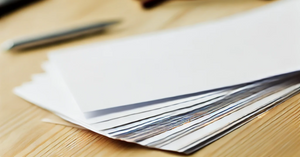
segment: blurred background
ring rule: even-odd
[[[57,30],[84,25],[97,22],[115,19],[123,21],[114,27],[110,32],[103,35],[95,36],[74,41],[71,43],[66,43],[53,46],[49,49],[54,49],[71,45],[87,43],[137,34],[190,25],[201,22],[214,20],[251,9],[269,3],[268,1],[254,0],[172,0],[166,1],[151,8],[147,8],[143,7],[142,2],[137,0],[89,0],[91,1],[78,0],[74,1],[70,0],[42,0],[33,2],[1,16],[0,21],[0,43],[8,39],[21,37],[31,35],[36,35]]]
[[[60,152],[67,156],[78,152],[83,148],[94,155],[98,153],[103,155],[103,147],[108,155],[115,152],[120,152],[130,156],[139,155],[146,153],[150,156],[155,156],[154,152],[162,156],[168,154],[161,151],[153,151],[128,144],[121,143],[87,131],[82,131],[68,127],[45,124],[41,122],[42,118],[54,116],[53,114],[19,98],[11,92],[13,88],[31,80],[31,75],[43,72],[41,65],[47,58],[47,52],[60,49],[98,42],[171,29],[220,19],[248,11],[273,2],[261,0],[169,0],[149,8],[144,8],[142,0],[39,0],[23,6],[0,16],[0,44],[8,40],[48,33],[91,24],[97,22],[113,20],[120,20],[120,23],[113,26],[103,33],[96,34],[73,40],[27,50],[20,52],[0,52],[0,156],[13,156],[17,155],[26,156],[29,152],[38,157],[39,151],[46,154],[50,150],[56,150],[58,157]],[[210,154],[221,155],[225,153],[229,156],[236,156],[241,153],[246,156],[251,156],[253,152],[260,154],[268,153],[277,155],[285,151],[296,152],[299,141],[293,141],[292,135],[296,136],[295,132],[289,136],[290,146],[285,148],[287,141],[282,141],[276,138],[282,137],[297,129],[296,121],[287,121],[281,117],[288,119],[288,116],[293,115],[297,116],[294,111],[300,111],[299,106],[294,110],[289,110],[288,103],[299,101],[294,99],[279,107],[262,119],[257,119],[218,141],[196,154],[197,156]],[[273,140],[261,139],[275,129],[278,129],[269,136],[277,137]],[[258,131],[262,131],[261,136],[255,136]],[[241,140],[241,145],[235,144]]]

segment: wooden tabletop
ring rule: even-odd
[[[113,28],[105,34],[92,36],[78,40],[35,49],[20,53],[0,53],[0,156],[121,156],[166,157],[183,155],[151,149],[136,145],[110,139],[92,132],[72,127],[41,122],[43,118],[54,115],[18,97],[12,93],[12,89],[31,79],[31,75],[42,72],[41,63],[47,60],[46,53],[52,50],[89,43],[102,41],[178,27],[190,25],[201,22],[216,20],[228,16],[250,10],[263,5],[267,5],[271,1],[247,0],[206,0],[184,1],[170,1],[149,10],[142,9],[137,1],[131,0],[44,0],[18,10],[0,19],[0,43],[8,39],[60,29],[100,21],[112,19],[121,19],[122,23],[118,26]],[[259,117],[251,122],[192,155],[196,157],[205,156],[300,156],[300,136],[299,132],[300,104],[300,95],[297,95]]]

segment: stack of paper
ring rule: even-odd
[[[289,97],[297,93],[300,88],[299,70],[300,66],[300,1],[290,0],[277,2],[244,14],[213,22],[151,34],[105,42],[53,52],[49,53],[49,61],[42,64],[46,73],[34,75],[32,81],[15,88],[14,92],[21,97],[35,104],[51,111],[65,119],[100,134],[116,139],[127,141],[154,148],[185,153],[191,153],[218,139]]]

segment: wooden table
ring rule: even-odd
[[[42,118],[54,115],[18,97],[11,92],[13,88],[25,82],[30,80],[31,75],[42,72],[40,65],[43,61],[47,60],[46,53],[51,50],[77,45],[118,38],[139,34],[189,25],[221,18],[267,4],[272,2],[255,0],[212,0],[178,1],[168,2],[150,10],[143,10],[135,0],[44,0],[19,10],[0,19],[0,43],[8,39],[31,34],[37,34],[77,25],[82,25],[92,22],[110,19],[122,19],[123,23],[104,34],[70,42],[32,50],[20,53],[0,53],[0,156],[108,156],[134,156],[157,157],[180,156],[180,154],[151,149],[110,139],[92,132],[71,127],[40,122]],[[300,95],[297,95],[258,118],[201,150],[190,156],[300,156],[300,136],[299,132],[300,102]]]

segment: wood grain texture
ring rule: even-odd
[[[271,3],[267,1],[249,0],[213,0],[179,1],[167,2],[160,6],[149,10],[142,10],[136,1],[130,0],[44,0],[19,10],[0,19],[0,43],[11,38],[40,33],[67,27],[86,24],[92,22],[110,19],[123,19],[122,24],[113,28],[105,34],[92,36],[88,38],[27,51],[20,53],[0,53],[0,156],[118,156],[125,156],[166,157],[183,155],[158,150],[150,149],[140,146],[110,139],[86,130],[40,122],[40,120],[53,114],[23,100],[12,93],[13,88],[29,80],[32,74],[43,72],[39,65],[47,59],[46,52],[61,48],[118,38],[184,26],[206,21],[215,20]],[[297,95],[258,118],[192,155],[196,157],[205,156],[300,156],[299,147],[300,143],[299,128],[300,106],[300,95]]]

